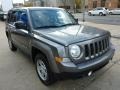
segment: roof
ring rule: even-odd
[[[61,9],[63,8],[53,7],[21,7],[19,8],[14,8],[11,10],[20,9]]]

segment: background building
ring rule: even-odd
[[[98,7],[106,7],[110,9],[116,8],[120,8],[120,0],[88,0],[88,8],[91,9]]]
[[[41,6],[54,7],[59,7],[67,9],[72,11],[73,13],[73,11],[78,12],[80,12],[81,11],[83,6],[83,2],[84,0],[29,0],[29,3],[30,1],[33,5],[34,6]],[[88,6],[88,0],[85,0],[85,5],[87,8]]]
[[[46,6],[50,7],[48,6],[55,7],[60,7],[68,9],[76,9],[74,8],[80,9],[81,8],[81,4],[80,6],[82,0],[30,0],[28,1],[33,3],[33,6]]]
[[[30,0],[28,1],[33,3],[33,6],[41,6],[54,7],[59,7],[72,8],[74,7],[74,0]]]

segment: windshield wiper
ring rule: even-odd
[[[35,27],[35,29],[47,28],[55,28],[60,26],[42,26],[40,27]]]
[[[66,26],[75,25],[79,25],[76,23],[70,23],[61,25],[62,26]]]
[[[73,25],[79,25],[76,23],[67,23],[69,24],[65,24],[57,26],[47,26],[35,27],[35,29],[48,28],[54,28],[66,26]]]

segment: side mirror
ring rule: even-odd
[[[26,24],[25,26],[24,22],[20,21],[16,21],[18,22],[15,22],[15,25],[16,29],[27,29]]]

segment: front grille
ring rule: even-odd
[[[92,58],[93,58],[97,57],[101,55],[107,51],[109,47],[109,37],[104,37],[106,38],[103,38],[94,42],[87,44],[84,45],[85,55],[85,59],[88,60]]]

